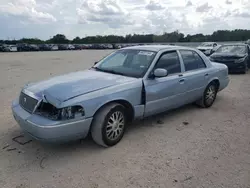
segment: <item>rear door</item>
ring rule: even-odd
[[[181,57],[181,61],[183,61],[184,67],[183,79],[185,80],[185,86],[184,84],[185,90],[185,98],[187,103],[193,102],[194,101],[201,97],[202,97],[209,75],[205,62],[203,60],[197,52],[192,50],[179,50],[180,55]]]
[[[162,68],[167,70],[169,74],[165,77],[155,78],[148,78],[144,80],[144,84],[146,92],[146,97],[145,116],[147,116],[180,106],[184,100],[181,96],[185,92],[184,88],[185,83],[181,75],[183,69],[177,51],[170,51],[162,54],[159,58],[151,72],[152,73],[157,68]]]

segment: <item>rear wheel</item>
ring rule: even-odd
[[[95,116],[92,124],[91,133],[93,140],[99,145],[106,147],[108,147],[116,145],[122,138],[124,134],[125,128],[127,121],[126,113],[125,112],[125,108],[120,104],[116,103],[112,103],[105,106],[95,115]]]
[[[215,100],[217,95],[218,87],[216,83],[215,82],[211,82],[206,88],[203,94],[203,96],[199,101],[195,102],[200,106],[204,108],[208,108],[212,106]]]

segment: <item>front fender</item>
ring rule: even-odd
[[[113,101],[122,100],[127,101],[133,107],[140,105],[141,101],[142,82],[139,78],[136,82],[128,83],[116,86],[93,92],[78,97],[68,101],[63,104],[63,106],[69,106],[77,104],[83,106],[83,107],[85,111],[85,116],[86,118],[93,117],[97,110],[106,104]]]

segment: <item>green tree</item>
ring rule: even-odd
[[[66,37],[66,36],[62,34],[58,34],[54,36],[50,39],[49,40],[48,42],[50,43],[57,44],[68,44],[70,42]]]

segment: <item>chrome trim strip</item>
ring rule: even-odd
[[[31,92],[26,89],[22,89],[24,90],[20,91],[27,95],[35,99],[40,100],[40,98],[38,98],[35,94]]]

